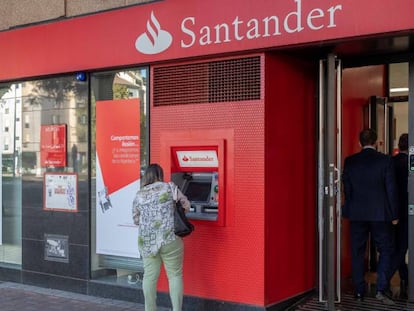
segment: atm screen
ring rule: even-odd
[[[188,199],[188,200],[196,202],[208,202],[211,190],[211,183],[209,182],[190,182],[185,190],[184,196],[185,195],[186,195]]]

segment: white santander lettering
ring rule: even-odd
[[[301,0],[295,0],[296,4],[297,4],[296,11],[294,11],[290,13],[285,17],[284,22],[284,27],[286,32],[290,33],[299,32],[303,30],[305,28],[301,26]],[[289,20],[292,16],[296,22],[296,27],[294,28],[290,28],[289,25]]]
[[[334,7],[330,7],[327,11],[331,12],[330,13],[330,21],[328,26],[326,27],[331,28],[336,27],[335,18],[335,12],[338,10],[342,10],[342,5],[338,5]]]
[[[264,25],[264,32],[263,37],[267,37],[271,35],[274,36],[275,35],[279,35],[281,34],[279,30],[279,20],[277,16],[271,16],[263,19]],[[271,34],[269,32],[269,22],[272,21],[274,22],[274,32]]]
[[[259,23],[257,19],[250,19],[247,24],[248,28],[246,33],[246,37],[249,39],[254,39],[260,37],[259,31],[258,27]]]
[[[336,20],[339,11],[342,11],[342,5],[340,4],[324,9],[324,8],[315,7],[306,12],[302,6],[302,0],[292,0],[295,4],[295,8],[284,16],[271,15],[263,17],[260,19],[253,17],[246,21],[243,20],[237,15],[230,24],[224,22],[213,25],[197,25],[196,17],[187,17],[182,20],[181,25],[181,29],[184,36],[181,40],[181,48],[189,48],[197,44],[201,46],[206,46],[212,44],[217,44],[228,43],[233,41],[252,40],[260,38],[279,36],[301,32],[307,29],[314,31],[320,30],[324,28],[332,28],[337,27]]]
[[[239,41],[243,39],[244,37],[239,34],[239,25],[243,23],[244,22],[239,21],[239,17],[237,16],[234,20],[232,24],[233,24],[234,28],[234,33],[235,39]]]
[[[312,10],[308,15],[307,20],[307,24],[311,30],[317,30],[322,28],[325,26],[322,24],[318,25],[320,26],[315,26],[313,22],[313,20],[319,18],[324,17],[324,12],[320,9],[319,8]],[[315,13],[317,14],[314,14]]]
[[[181,42],[181,47],[186,48],[188,48],[194,45],[196,38],[195,33],[186,27],[186,22],[189,21],[194,25],[195,23],[195,18],[193,17],[188,17],[184,19],[181,24],[181,28],[182,32],[190,36],[190,43],[185,43],[182,39]]]
[[[211,44],[212,42],[210,38],[210,28],[206,26],[205,26],[200,29],[200,34],[201,36],[199,40],[199,43],[201,46]]]
[[[224,38],[223,42],[228,42],[232,41],[229,38],[229,25],[228,25],[224,23],[223,24],[217,25],[214,27],[216,31],[215,32],[215,39],[214,43],[220,43],[222,42],[220,38],[220,29],[223,29],[224,31]]]

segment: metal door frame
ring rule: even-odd
[[[318,219],[319,249],[319,301],[326,302],[329,310],[335,310],[334,304],[341,301],[341,195],[341,184],[340,180],[341,166],[341,133],[342,127],[341,116],[341,88],[342,72],[341,61],[333,54],[329,54],[326,60],[320,60],[319,65],[319,119],[318,174]]]
[[[408,284],[409,282],[408,291],[408,297],[410,301],[414,301],[414,232],[414,170],[409,168],[408,187],[408,216],[409,220],[408,237],[408,247],[409,251],[408,270]],[[409,87],[408,106],[409,150],[409,159],[414,156],[414,58],[409,58]]]

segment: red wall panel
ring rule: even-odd
[[[315,69],[299,59],[278,55],[268,54],[266,60],[265,108],[266,136],[266,148],[265,152],[266,166],[265,206],[266,240],[265,246],[266,252],[266,304],[277,302],[311,289],[315,286],[315,255],[316,191],[316,164],[315,152],[317,144],[315,137],[315,122],[316,118],[315,103]]]
[[[185,239],[184,286],[186,295],[257,305],[263,305],[264,300],[264,157],[264,101],[251,101],[176,105],[151,107],[151,162],[160,162],[162,154],[160,137],[166,133],[178,130],[205,132],[205,138],[211,137],[212,130],[223,129],[233,130],[234,153],[228,154],[227,161],[232,163],[234,170],[233,180],[226,180],[226,187],[231,187],[235,197],[232,204],[227,204],[226,220],[224,226],[215,226],[208,222],[197,221],[195,233]],[[159,290],[167,291],[169,287],[164,273],[159,283]],[[199,135],[201,145],[204,138]]]
[[[314,288],[315,284],[316,236],[316,151],[317,142],[315,138],[316,107],[315,94],[316,68],[295,58],[280,55],[266,54],[263,58],[263,100],[206,104],[189,104],[151,107],[151,162],[160,162],[163,154],[161,137],[171,136],[177,130],[195,132],[200,140],[209,139],[213,132],[222,129],[231,129],[233,150],[227,157],[234,171],[233,180],[226,180],[226,185],[234,194],[232,203],[226,204],[226,218],[224,226],[215,226],[207,222],[197,222],[194,234],[185,239],[185,294],[213,299],[224,300],[256,305],[267,305],[276,303]],[[168,291],[168,285],[164,273],[158,288],[162,291]]]

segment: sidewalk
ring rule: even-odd
[[[38,287],[16,283],[6,282],[0,282],[0,310],[3,311],[64,311],[80,311],[84,310],[93,311],[144,311],[144,305],[136,303],[85,295],[58,290]],[[167,311],[170,309],[158,307],[158,311]]]

